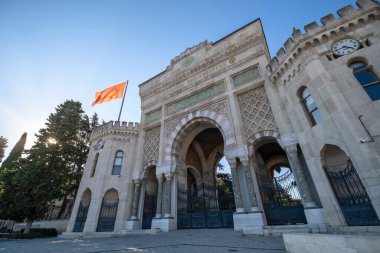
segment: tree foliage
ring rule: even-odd
[[[1,136],[0,137],[0,162],[1,164],[3,157],[4,159],[4,155],[5,149],[6,149],[8,145],[7,146],[8,141],[5,137]]]
[[[14,218],[18,216],[18,214],[14,213],[15,209],[15,204],[13,200],[18,193],[19,182],[20,184],[19,176],[21,175],[19,166],[22,153],[23,153],[27,137],[27,133],[24,133],[16,144],[11,151],[9,155],[2,165],[0,171],[0,217],[5,217]]]
[[[89,137],[91,130],[99,124],[96,113],[91,119],[85,115],[80,102],[68,100],[54,108],[55,112],[50,114],[44,128],[40,129],[38,134],[36,134],[37,140],[30,150],[27,152],[28,156],[11,169],[7,169],[5,178],[8,180],[9,187],[14,191],[3,194],[4,204],[2,208],[6,205],[6,213],[9,218],[17,219],[26,218],[29,229],[34,219],[43,218],[48,209],[52,204],[54,200],[61,199],[66,200],[66,196],[70,195],[75,197],[76,193],[84,167],[89,149]]]
[[[222,210],[223,209],[230,210],[235,209],[234,195],[233,191],[232,178],[231,174],[225,173],[217,173],[217,180],[219,199],[219,204]]]
[[[13,168],[21,157],[22,153],[23,153],[27,137],[27,133],[26,132],[22,134],[22,135],[18,142],[17,142],[11,151],[8,156],[4,161],[1,166],[1,169],[8,168]]]

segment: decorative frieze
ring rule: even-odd
[[[240,44],[232,45],[214,54],[210,57],[206,58],[198,63],[195,63],[174,75],[170,78],[164,80],[166,81],[160,81],[160,78],[158,77],[153,81],[149,83],[149,88],[144,86],[140,88],[140,95],[141,99],[145,99],[171,87],[176,85],[181,82],[196,75],[199,77],[194,79],[202,78],[202,81],[206,76],[210,76],[208,79],[212,78],[213,72],[217,71],[219,75],[219,71],[225,71],[225,68],[231,67],[232,65],[228,60],[231,56],[235,55],[239,52],[243,51],[249,48],[256,47],[252,54],[256,57],[264,53],[264,48],[258,45],[260,43],[265,43],[264,38],[262,34],[259,35],[251,35],[246,37]],[[219,64],[223,64],[223,66],[218,66],[214,71],[210,68],[213,68]],[[241,63],[233,61],[233,66],[240,64]],[[161,74],[167,74],[165,71]]]
[[[197,92],[190,96],[175,102],[167,106],[167,113],[168,115],[176,113],[200,102],[211,98],[221,94],[225,92],[226,91],[225,82],[221,82],[211,87],[205,89],[201,91]]]
[[[260,47],[256,52],[249,56],[245,58],[238,61],[235,60],[232,64],[230,60],[221,62],[210,67],[205,66],[204,71],[196,75],[191,75],[187,80],[183,80],[172,86],[168,87],[168,88],[157,92],[155,100],[150,103],[143,104],[142,108],[143,110],[154,106],[158,103],[163,102],[171,98],[176,95],[177,95],[186,90],[190,87],[194,87],[203,83],[207,82],[207,81],[231,70],[236,69],[243,65],[248,63],[257,58],[261,55],[265,53],[264,49]],[[162,93],[159,96],[158,93],[160,92]]]
[[[244,93],[238,96],[238,98],[242,119],[244,124],[245,132],[246,137],[248,138],[259,131],[264,130],[276,130],[277,128],[265,90],[264,85]]]

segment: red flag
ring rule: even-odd
[[[123,93],[127,82],[123,82],[123,83],[118,84],[108,88],[102,91],[98,92],[96,92],[95,96],[95,100],[92,104],[92,106],[115,99],[119,99],[123,97]]]

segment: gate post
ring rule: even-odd
[[[231,159],[228,159],[228,162],[230,166],[231,170],[232,179],[234,195],[236,210],[237,213],[241,213],[245,211],[244,210],[242,199],[241,191],[239,182],[239,178],[237,172],[237,164],[235,158]]]
[[[316,205],[312,195],[300,162],[298,155],[298,149],[297,144],[292,144],[284,147],[293,173],[301,196],[301,200],[304,207],[304,212],[309,226],[319,224],[325,227],[326,222],[325,217],[321,208]]]
[[[175,219],[172,215],[171,204],[172,196],[172,192],[173,173],[164,173],[165,179],[162,184],[162,181],[163,177],[158,177],[159,183],[159,188],[158,190],[160,194],[160,182],[161,180],[161,190],[162,194],[159,195],[161,195],[161,205],[159,205],[159,201],[157,199],[157,210],[161,209],[161,218],[157,218],[153,219],[152,224],[152,229],[158,228],[165,232],[176,229]]]
[[[158,185],[157,196],[157,201],[156,214],[155,218],[161,218],[162,214],[162,199],[163,181],[163,176],[161,172],[158,176],[157,174]]]
[[[171,188],[172,176],[169,172],[168,174],[165,174],[166,181],[165,182],[165,186],[164,203],[164,207],[163,209],[164,217],[169,218],[167,217],[172,217],[171,212]]]
[[[243,170],[246,180],[248,191],[249,198],[250,204],[250,211],[257,212],[255,211],[259,211],[257,199],[256,194],[254,187],[254,179],[253,181],[251,170],[250,172],[249,160],[248,156],[244,156],[239,158],[242,165]]]
[[[140,221],[137,216],[138,214],[139,203],[140,197],[141,188],[142,180],[140,179],[133,179],[134,186],[134,190],[132,208],[132,213],[130,218],[127,222],[126,226],[127,230],[132,230],[141,229],[141,225]]]
[[[304,174],[303,170],[302,170],[300,161],[298,155],[297,149],[297,145],[292,144],[294,145],[291,145],[285,146],[286,153],[293,172],[298,186],[299,186],[299,190],[301,194],[301,199],[304,206],[304,208],[315,207],[316,207],[316,205],[312,197],[311,192]]]

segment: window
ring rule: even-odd
[[[312,126],[316,125],[322,121],[322,119],[318,109],[314,101],[307,88],[304,88],[301,95],[302,96],[305,109],[307,111],[308,115],[309,118],[312,124]]]
[[[93,177],[95,174],[97,164],[99,155],[99,154],[98,152],[95,156],[93,163],[93,165],[90,177]]]
[[[123,154],[125,154],[121,151],[117,151],[116,154],[114,161],[112,172],[112,175],[120,175],[122,162],[123,160]]]
[[[367,62],[361,61],[356,61],[352,63],[349,66],[353,71],[354,76],[361,85],[368,95],[373,101],[378,100],[380,100],[380,83],[379,79],[373,72],[371,66],[368,66]]]

